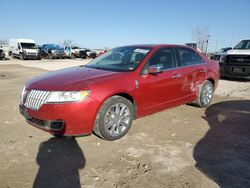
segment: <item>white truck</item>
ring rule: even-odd
[[[39,50],[36,45],[35,41],[31,39],[10,39],[9,42],[9,55],[13,57],[17,57],[23,60],[26,59],[36,59],[40,60],[41,58]]]
[[[219,65],[220,63],[220,68],[221,76],[224,77],[230,77],[241,78],[250,79],[250,39],[246,39],[241,41],[233,48],[233,49],[226,52],[225,54],[221,55]]]

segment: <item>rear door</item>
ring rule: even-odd
[[[180,98],[184,98],[188,97],[195,96],[199,85],[205,80],[207,70],[206,67],[205,62],[197,52],[191,49],[183,47],[179,47],[181,48],[175,48],[176,55],[178,64],[177,65],[179,71],[183,78],[183,84],[180,93]]]

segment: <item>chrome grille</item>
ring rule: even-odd
[[[48,97],[51,92],[49,91],[33,90],[31,90],[28,94],[26,98],[24,106],[30,109],[35,110],[39,110],[41,106],[47,102]]]
[[[250,65],[250,56],[248,55],[228,55],[226,61],[227,64],[242,65]]]
[[[37,55],[37,53],[33,52],[29,52],[26,54],[31,55]]]

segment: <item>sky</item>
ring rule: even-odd
[[[250,0],[155,0],[57,0],[0,0],[0,40],[15,38],[25,38],[34,39],[38,44],[51,43],[60,43],[66,39],[71,39],[73,43],[83,47],[94,48],[114,47],[131,44],[154,44],[158,43],[177,44],[184,44],[187,42],[194,42],[194,38],[192,31],[198,28],[208,28],[209,40],[208,51],[216,51],[223,47],[234,46],[242,39],[250,38]]]

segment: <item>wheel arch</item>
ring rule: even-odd
[[[206,79],[211,82],[214,88],[215,88],[215,80],[214,79],[210,77],[211,78]]]
[[[134,119],[136,119],[137,115],[137,106],[136,101],[135,101],[133,96],[125,92],[118,92],[116,93],[112,93],[112,94],[107,96],[103,101],[99,108],[97,109],[100,109],[101,105],[108,99],[114,96],[119,96],[124,98],[131,102],[134,107]]]
[[[119,93],[116,93],[109,97],[116,96],[120,96],[126,98],[128,100],[133,104],[134,108],[135,112],[134,110],[134,118],[138,117],[137,116],[137,107],[136,103],[134,99],[130,94],[123,92]]]

